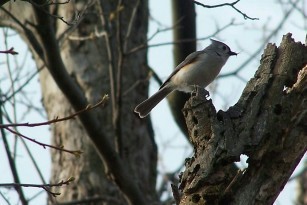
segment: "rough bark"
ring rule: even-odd
[[[75,181],[65,188],[57,188],[53,190],[62,194],[56,198],[57,202],[66,202],[82,200],[88,200],[94,204],[147,204],[157,200],[155,193],[156,169],[156,148],[148,122],[139,120],[133,113],[133,108],[139,101],[147,96],[148,81],[138,79],[147,79],[148,73],[147,67],[146,50],[141,50],[127,55],[129,50],[146,42],[148,18],[148,1],[134,1],[77,1],[62,5],[40,6],[34,6],[27,2],[6,3],[5,7],[11,14],[5,13],[2,9],[0,24],[4,26],[9,26],[19,32],[31,48],[38,68],[45,67],[40,73],[40,79],[43,95],[43,103],[49,119],[59,116],[67,116],[78,110],[84,109],[89,103],[93,104],[98,102],[104,94],[109,94],[110,100],[106,107],[81,114],[78,119],[58,123],[51,126],[52,138],[52,144],[56,146],[63,146],[67,149],[84,151],[81,157],[77,158],[64,152],[52,150],[52,170],[51,183],[60,181],[69,177],[75,177]],[[81,18],[76,25],[70,27],[53,16],[62,16],[67,22],[74,18],[76,11],[81,11]]]
[[[186,104],[184,111],[190,136],[190,140],[194,147],[195,152],[194,156],[186,161],[186,170],[181,174],[179,187],[182,192],[180,204],[233,204],[237,205],[264,204],[272,204],[286,183],[295,168],[306,151],[307,145],[306,137],[307,133],[307,47],[299,42],[294,42],[290,34],[285,35],[279,48],[269,43],[260,61],[261,65],[253,78],[247,84],[238,103],[225,112],[220,111],[217,113],[211,101],[206,99],[206,92],[200,90]],[[236,173],[230,170],[233,162],[239,160],[241,153],[248,156],[248,168]]]

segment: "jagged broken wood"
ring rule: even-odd
[[[268,44],[261,59],[259,67],[254,76],[247,84],[238,102],[226,112],[221,111],[217,113],[211,101],[206,99],[204,91],[200,90],[187,102],[183,111],[189,131],[190,140],[194,147],[195,152],[193,157],[186,160],[186,169],[180,176],[180,183],[179,187],[181,194],[180,204],[233,204],[237,205],[260,204],[272,204],[286,183],[295,168],[306,151],[307,145],[307,61],[307,46],[295,41],[291,38],[291,33],[283,37],[281,44],[278,48],[273,44]],[[248,168],[240,171],[232,163],[238,161],[241,154],[248,155]]]

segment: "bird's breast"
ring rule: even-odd
[[[216,77],[219,73],[222,67],[225,63],[221,58],[216,59],[212,59],[208,58],[207,59],[199,60],[197,61],[184,66],[174,75],[172,79],[172,83],[173,83],[177,86],[178,90],[189,92],[191,91],[191,86],[195,86],[205,87],[211,83]]]

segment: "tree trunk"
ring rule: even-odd
[[[277,197],[306,151],[307,145],[307,103],[306,97],[307,85],[307,47],[300,43],[295,43],[290,34],[284,36],[283,41],[278,49],[275,45],[269,44],[262,56],[261,64],[253,79],[250,80],[237,104],[226,112],[216,112],[211,100],[206,100],[206,93],[201,90],[187,102],[184,111],[190,136],[190,140],[194,146],[195,152],[194,156],[186,161],[186,169],[181,175],[179,187],[183,194],[179,204],[226,204],[231,205],[272,204]],[[245,170],[234,173],[231,168],[233,162],[239,160],[241,153],[248,156],[248,166]]]
[[[109,100],[106,106],[82,113],[76,118],[51,125],[52,145],[70,150],[79,150],[83,152],[80,158],[62,151],[51,150],[52,158],[52,169],[51,184],[74,176],[75,180],[67,187],[57,187],[51,190],[62,194],[55,198],[57,202],[68,202],[82,200],[86,200],[94,204],[147,204],[157,200],[155,193],[157,152],[150,127],[150,120],[140,120],[133,114],[133,108],[139,101],[147,96],[148,84],[148,75],[146,49],[135,52],[129,54],[130,49],[146,43],[146,38],[148,22],[148,2],[144,0],[126,1],[78,1],[66,4],[56,4],[49,6],[32,5],[26,2],[7,3],[5,7],[16,19],[12,18],[2,11],[0,16],[6,16],[1,21],[2,25],[10,26],[19,32],[31,48],[38,68],[44,67],[39,76],[43,95],[43,103],[49,119],[68,116],[77,111],[83,109],[88,105],[97,103],[105,94],[109,94]],[[76,15],[80,15],[73,26],[68,26],[55,16],[63,17],[66,22],[73,21]],[[55,200],[51,197],[51,202]]]
[[[173,38],[174,42],[177,42],[173,45],[174,61],[174,65],[178,65],[191,53],[196,51],[196,19],[195,6],[193,1],[179,0],[172,0],[172,7],[173,23],[174,27],[173,32]],[[188,132],[182,110],[186,102],[189,98],[190,94],[185,93],[177,91],[173,91],[168,97],[168,101],[173,115],[176,122],[183,133],[188,137]]]

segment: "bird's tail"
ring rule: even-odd
[[[140,118],[142,118],[146,117],[157,104],[162,100],[170,93],[174,90],[170,87],[166,86],[159,90],[153,95],[149,98],[141,103],[135,107],[134,112],[139,114]]]

